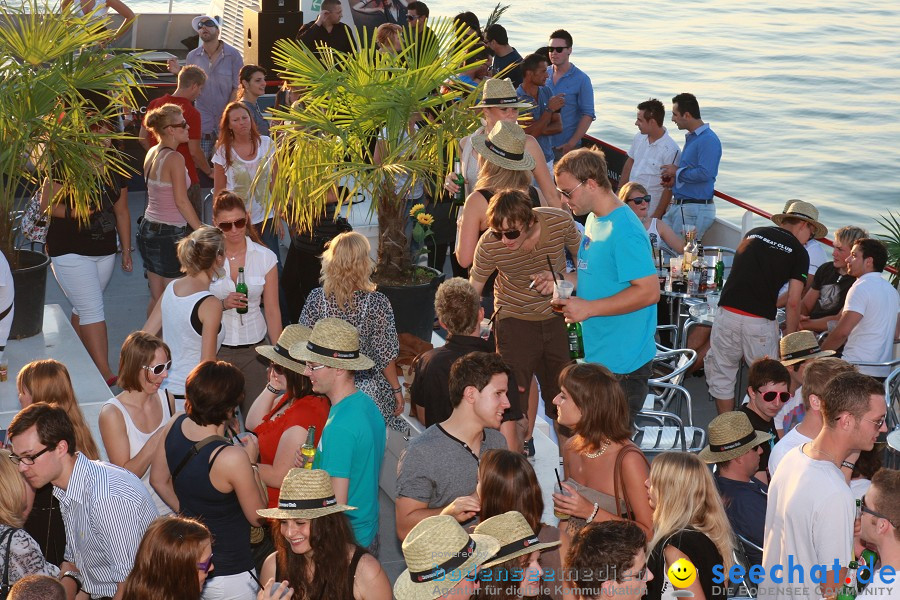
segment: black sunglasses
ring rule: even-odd
[[[278,375],[283,375],[284,373],[284,368],[280,365],[274,362],[270,362],[269,366],[273,371],[275,373]]]
[[[418,15],[409,15],[408,13],[407,18],[408,21],[413,21],[417,20],[422,17]]]
[[[199,27],[215,28],[219,28],[216,22],[212,20],[206,20],[199,23]]]
[[[861,499],[861,504],[860,509],[863,513],[867,513],[877,518],[881,518],[887,520],[892,526],[897,527],[897,525],[887,516],[882,513],[877,512],[870,508],[866,503],[865,495],[863,495]]]
[[[161,363],[156,365],[150,366],[142,366],[142,368],[151,372],[155,375],[159,375],[165,371],[171,370],[172,362],[173,361],[169,360],[165,363]]]
[[[236,227],[238,229],[242,229],[246,226],[248,218],[244,217],[231,222],[221,222],[217,225],[218,229],[224,232],[228,232],[232,230],[232,227]]]
[[[777,398],[780,402],[785,403],[791,398],[791,394],[788,392],[784,392],[768,391],[761,395],[762,399],[766,402],[773,402]]]
[[[519,238],[522,232],[520,230],[514,229],[515,230],[502,231],[490,230],[491,235],[497,240],[501,240],[504,236],[506,239],[513,240]]]
[[[567,49],[571,48],[568,46],[557,47],[549,46],[548,49],[551,53],[560,53]]]
[[[636,205],[640,206],[644,203],[650,203],[651,199],[651,195],[646,195],[641,197],[633,198],[626,200],[626,203],[632,202]]]

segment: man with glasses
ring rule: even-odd
[[[137,477],[129,471],[103,462],[89,460],[77,451],[73,424],[64,409],[42,403],[35,403],[25,408],[14,417],[8,429],[12,450],[11,459],[33,490],[50,483],[54,486],[53,494],[59,501],[66,532],[65,561],[60,565],[61,579],[70,599],[82,590],[94,599],[121,598],[121,588],[133,565],[134,558],[147,526],[157,517],[157,511],[148,491]]]
[[[572,36],[566,30],[560,29],[551,33],[548,48],[551,65],[549,69],[550,77],[547,84],[553,96],[563,94],[565,103],[561,110],[562,124],[562,131],[552,137],[556,161],[566,153],[581,146],[581,140],[596,117],[595,112],[593,87],[589,76],[570,62],[573,44]]]
[[[563,368],[571,362],[566,326],[560,315],[551,308],[552,280],[564,278],[566,248],[573,256],[577,253],[581,237],[571,216],[561,208],[542,207],[534,208],[527,193],[515,190],[505,190],[492,196],[486,216],[489,228],[478,241],[469,279],[477,293],[481,293],[488,278],[497,270],[494,288],[495,326],[497,351],[511,368],[519,388],[520,402],[526,405],[533,376],[537,376],[547,415],[556,422],[556,407],[551,400],[559,393],[558,377]],[[531,407],[519,405],[519,409],[530,418],[524,432],[520,426],[513,450],[519,450],[536,417],[537,400]],[[537,276],[547,283],[537,288]]]
[[[748,403],[740,407],[739,411],[744,413],[749,419],[754,429],[771,434],[768,442],[763,445],[761,458],[756,478],[767,484],[769,480],[768,463],[772,448],[778,439],[778,432],[773,420],[782,407],[791,397],[789,390],[790,374],[785,366],[778,361],[766,357],[753,362],[749,370],[747,391],[749,398]]]
[[[341,0],[322,0],[319,14],[315,20],[301,27],[296,38],[319,57],[321,46],[326,46],[342,52],[349,52],[353,51],[352,33],[350,27],[342,22],[343,10]]]
[[[862,592],[861,597],[897,598],[900,590],[900,579],[895,575],[900,568],[900,500],[900,471],[882,468],[872,478],[871,485],[862,499],[861,512],[861,539],[876,549],[880,562],[875,565],[868,565],[860,571],[858,579],[862,582],[871,581]]]
[[[438,40],[432,29],[427,26],[427,20],[430,14],[430,10],[424,2],[414,1],[407,4],[407,32],[403,35],[408,36],[408,42],[412,47],[407,56],[410,60],[414,59],[416,64],[433,61],[440,51]],[[405,36],[403,42],[408,43]]]
[[[640,600],[645,594],[648,582],[654,578],[647,566],[646,537],[641,528],[631,521],[606,521],[587,525],[575,535],[564,561],[565,568],[551,581],[558,592],[553,597],[564,597],[572,592],[576,600],[594,600],[607,599]],[[562,575],[567,579],[571,578],[570,588],[563,589]]]
[[[633,416],[641,408],[647,393],[652,361],[656,353],[655,338],[660,287],[648,234],[633,210],[622,202],[613,191],[607,175],[607,163],[602,153],[596,150],[578,149],[564,156],[555,166],[558,189],[572,211],[577,215],[588,215],[584,236],[577,254],[577,270],[566,277],[576,283],[577,296],[563,302],[563,313],[568,322],[580,322],[582,326],[586,361],[600,363],[616,375],[625,392]],[[541,285],[548,285],[545,277]]]
[[[777,565],[784,571],[781,583],[767,578],[759,587],[759,598],[777,598],[784,600],[795,598],[817,598],[833,594],[843,577],[843,570],[835,571],[835,562],[845,567],[853,557],[853,533],[856,514],[854,496],[841,469],[842,465],[852,469],[850,461],[855,453],[872,449],[880,433],[885,432],[886,405],[883,387],[874,378],[855,372],[846,372],[835,376],[829,383],[822,399],[823,427],[813,441],[790,451],[781,462],[771,481],[767,508],[763,557],[763,566],[767,574]],[[807,576],[800,583],[797,573],[788,569],[788,564],[801,565],[805,571],[813,565],[828,565],[827,578],[823,583],[812,583]],[[820,593],[816,586],[821,586],[825,591]]]

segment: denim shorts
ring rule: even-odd
[[[136,237],[138,249],[142,257],[145,270],[165,278],[177,278],[183,275],[177,255],[176,247],[179,241],[190,233],[190,229],[187,225],[183,226],[176,226],[152,222],[145,218],[141,220]]]

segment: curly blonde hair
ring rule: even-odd
[[[376,285],[370,280],[375,266],[370,257],[370,244],[362,234],[355,232],[347,232],[338,235],[330,241],[322,257],[322,267],[320,279],[326,296],[333,296],[338,305],[354,308],[354,292],[359,290],[369,292],[375,291]]]

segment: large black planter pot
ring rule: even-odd
[[[20,339],[34,336],[41,332],[43,321],[46,286],[47,270],[51,259],[45,254],[28,250],[18,250],[19,268],[12,270],[15,294],[15,311],[10,333],[10,339]]]
[[[415,335],[425,341],[431,342],[435,315],[434,302],[437,287],[443,282],[445,275],[435,269],[424,267],[435,275],[430,282],[421,284],[400,286],[378,285],[377,290],[386,295],[390,302],[394,313],[398,333],[409,333]]]

